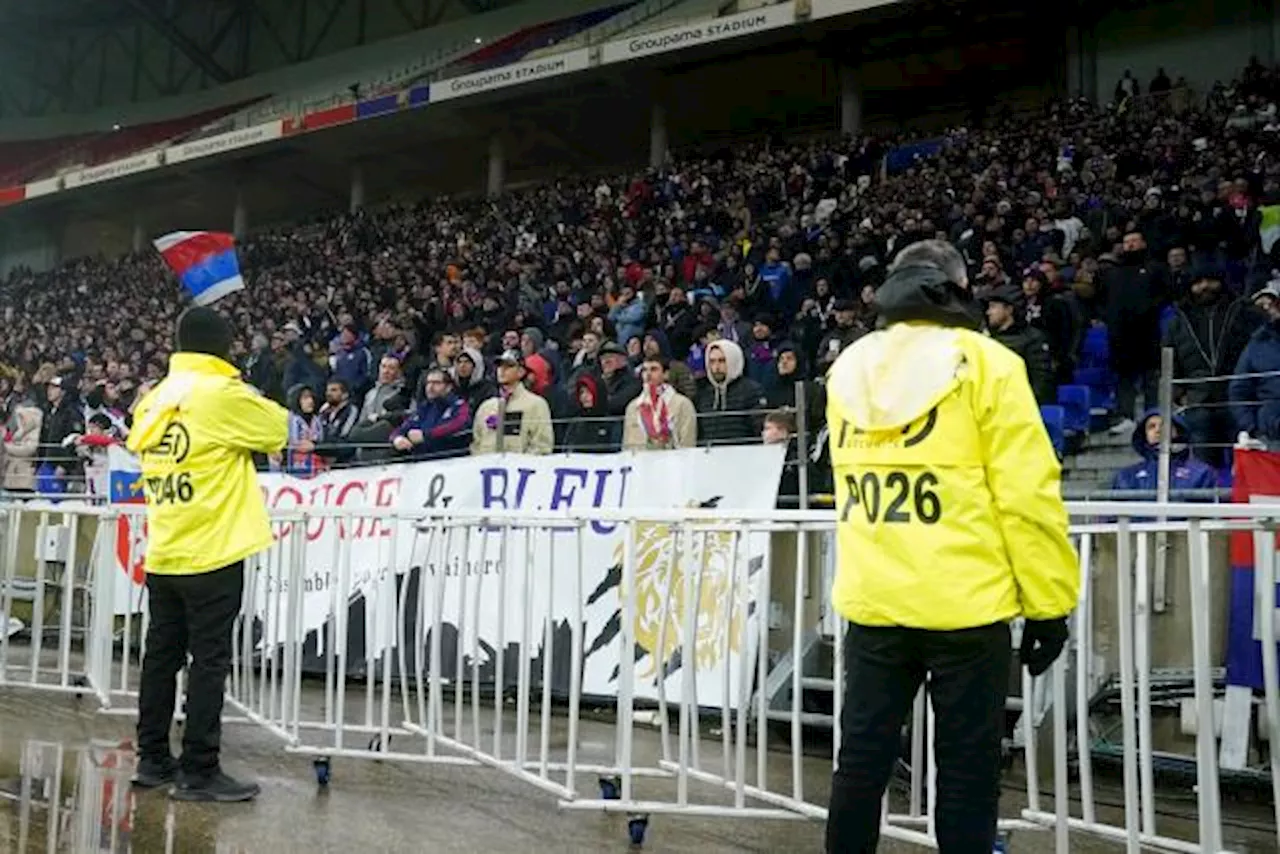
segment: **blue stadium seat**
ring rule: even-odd
[[[1052,444],[1059,457],[1063,456],[1066,447],[1065,412],[1063,406],[1053,405],[1041,405],[1040,411]]]
[[[1103,416],[1102,420],[1106,420],[1105,416],[1115,408],[1116,381],[1114,377],[1106,367],[1082,367],[1076,369],[1073,374],[1074,385],[1087,386],[1090,392],[1090,401],[1091,407],[1097,415]]]
[[[1091,415],[1091,389],[1086,385],[1064,385],[1057,388],[1057,403],[1064,409],[1064,427],[1067,432],[1081,434],[1089,432]]]
[[[1086,332],[1082,344],[1080,367],[1092,368],[1106,368],[1109,364],[1109,341],[1106,328],[1099,326],[1090,326]]]

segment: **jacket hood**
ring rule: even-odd
[[[653,338],[659,349],[661,355],[669,360],[672,358],[672,353],[669,339],[664,331],[657,328],[647,330],[643,335]]]
[[[1160,415],[1159,409],[1151,408],[1144,412],[1141,419],[1137,422],[1131,437],[1131,444],[1135,451],[1143,458],[1149,460],[1158,458],[1159,447],[1147,444],[1145,433],[1147,421],[1152,417]],[[1175,460],[1185,459],[1189,454],[1189,449],[1185,444],[1188,433],[1187,425],[1182,415],[1175,413],[1172,418],[1172,427],[1171,441],[1172,447],[1171,458]]]
[[[313,397],[317,402],[316,412],[318,412],[319,397],[314,389],[311,385],[304,383],[299,383],[290,387],[286,393],[286,407],[290,412],[301,415],[300,404],[300,397],[304,391],[308,391],[312,393]]]
[[[827,393],[837,400],[856,428],[871,431],[900,429],[914,422],[931,410],[958,386],[968,368],[959,330],[929,323],[896,323],[886,328],[866,335],[844,350],[830,370],[827,383]]]
[[[583,416],[596,416],[606,414],[607,410],[607,393],[603,390],[601,379],[590,370],[580,375],[574,383],[574,393],[573,402]],[[591,407],[585,409],[580,402],[580,393],[583,388],[588,389],[592,396],[593,403]]]
[[[722,382],[717,382],[707,373],[707,379],[712,385],[724,387],[732,383],[742,376],[745,363],[743,353],[739,345],[731,341],[725,340],[718,340],[707,345],[706,352],[708,359],[712,351],[719,349],[725,358],[727,369],[726,379]]]
[[[531,378],[531,390],[536,394],[541,395],[551,384],[553,380],[553,373],[549,361],[540,355],[535,354],[525,359],[525,366]]]
[[[481,352],[474,348],[463,348],[462,352],[468,356],[473,362],[474,368],[470,382],[474,383],[484,378],[485,372],[485,360]],[[455,381],[457,379],[455,370]]]
[[[795,344],[789,341],[784,341],[776,348],[774,366],[775,374],[777,369],[777,359],[784,353],[789,352],[794,355],[797,363],[796,369],[791,378],[797,380],[807,380],[809,377],[808,365],[804,354],[800,348]]]
[[[197,353],[181,352],[171,355],[169,376],[143,399],[135,415],[135,420],[127,441],[128,448],[135,453],[149,449],[161,442],[168,428],[176,418],[188,397],[195,393],[201,378],[209,376],[239,379],[240,370],[218,357]]]
[[[956,327],[974,330],[981,328],[982,317],[979,305],[970,292],[956,285],[938,268],[926,265],[905,265],[894,270],[876,293],[876,306],[885,325],[914,321],[923,321],[941,326]]]
[[[527,327],[522,330],[522,334],[529,336],[534,343],[535,352],[541,352],[545,346],[545,336],[541,329],[534,327]]]

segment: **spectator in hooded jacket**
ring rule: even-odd
[[[1264,314],[1246,298],[1234,298],[1224,290],[1222,271],[1213,264],[1196,266],[1188,276],[1189,284],[1185,297],[1178,303],[1164,336],[1164,345],[1173,348],[1173,377],[1178,380],[1199,380],[1231,374],[1252,335],[1265,320]],[[1200,456],[1213,464],[1220,464],[1224,458],[1222,451],[1235,440],[1231,415],[1226,406],[1229,385],[1225,382],[1195,382],[1179,385],[1189,441]]]
[[[695,447],[697,439],[697,416],[693,403],[669,383],[669,364],[663,355],[647,357],[642,365],[643,388],[639,395],[628,404],[623,421],[623,449],[653,451]]]
[[[580,372],[574,382],[573,399],[577,406],[576,417],[571,420],[565,431],[563,445],[565,451],[572,452],[604,453],[618,451],[620,436],[617,421],[608,416],[608,396],[604,389],[602,378],[594,371]]]
[[[390,442],[395,451],[417,458],[436,459],[464,454],[470,438],[471,411],[466,401],[456,393],[452,376],[448,371],[440,368],[432,368],[425,372],[423,380],[423,396],[409,416],[391,433]]]
[[[699,417],[699,442],[705,445],[736,444],[757,441],[762,427],[762,409],[768,405],[762,387],[743,374],[744,360],[741,348],[731,341],[719,340],[708,345],[706,355],[707,374],[700,384],[695,404]]]
[[[1251,337],[1234,369],[1235,377],[1229,382],[1228,395],[1232,414],[1237,430],[1255,439],[1280,440],[1280,283],[1272,282],[1253,296],[1254,303],[1265,313],[1267,320]]]
[[[318,411],[315,391],[307,386],[294,386],[287,392],[288,426],[288,443],[283,452],[283,468],[287,473],[302,476],[311,476],[323,469],[323,460],[315,453],[316,449],[324,440],[325,424]]]
[[[774,365],[765,389],[767,407],[772,410],[786,409],[796,414],[798,407],[796,384],[802,384],[804,388],[805,430],[811,442],[825,424],[826,401],[824,384],[810,379],[802,351],[790,342],[783,342],[778,348]]]
[[[467,402],[471,411],[475,412],[482,402],[498,394],[496,385],[485,376],[485,362],[480,350],[468,347],[460,352],[453,367],[454,391]]]
[[[1157,489],[1158,477],[1160,431],[1162,427],[1162,417],[1157,410],[1149,410],[1135,428],[1131,443],[1141,460],[1115,473],[1112,488],[1118,491],[1139,491],[1149,494],[1145,500],[1152,500]],[[1170,491],[1215,489],[1220,479],[1215,469],[1192,456],[1191,449],[1187,444],[1187,424],[1176,414],[1172,423],[1169,485]]]
[[[1122,435],[1132,430],[1137,397],[1140,392],[1148,403],[1155,403],[1157,392],[1156,376],[1159,363],[1159,316],[1167,295],[1167,270],[1150,260],[1146,240],[1141,232],[1131,231],[1123,235],[1121,264],[1105,271],[1100,281],[1110,345],[1111,370],[1117,377],[1117,412],[1121,421],[1112,427],[1114,433]]]
[[[1012,284],[993,289],[987,297],[986,309],[987,327],[989,335],[1020,356],[1025,364],[1029,381],[1036,400],[1041,405],[1055,402],[1056,392],[1048,341],[1040,330],[1025,324],[1025,299],[1022,291]]]

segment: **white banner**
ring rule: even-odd
[[[165,150],[165,162],[170,165],[188,160],[215,155],[228,151],[279,139],[283,134],[283,120],[273,121],[172,146]]]
[[[794,3],[788,2],[710,20],[693,23],[607,42],[601,49],[601,63],[610,63],[630,60],[645,56],[717,42],[790,25],[795,21]]]
[[[121,177],[139,172],[157,168],[161,165],[161,153],[159,150],[68,173],[64,177],[64,186],[68,189],[80,186]]]
[[[581,603],[585,619],[583,689],[585,695],[614,696],[622,657],[620,621],[625,603],[620,588],[626,525],[602,521],[588,523],[580,540],[573,527],[500,529],[461,524],[444,532],[421,530],[412,520],[397,524],[376,513],[496,509],[534,511],[711,507],[725,510],[727,522],[740,510],[768,510],[775,507],[784,454],[780,446],[745,446],[644,453],[486,456],[328,472],[308,481],[273,473],[260,478],[272,509],[341,508],[352,511],[350,520],[314,519],[305,530],[303,629],[319,655],[325,652],[327,622],[334,618],[336,587],[363,597],[362,654],[371,662],[394,639],[396,585],[428,584],[427,600],[442,602],[441,620],[450,645],[459,640],[469,653],[478,635],[483,656],[508,649],[522,637],[528,597],[533,647],[540,650],[547,613],[559,638],[553,657],[559,667],[568,660],[568,626]],[[677,538],[669,524],[636,524],[635,695],[657,698],[657,673],[666,672],[668,697],[679,698],[686,582],[699,583],[696,653],[698,671],[714,671],[718,678],[699,680],[698,703],[718,707],[724,699],[720,675],[726,638],[731,638],[730,699],[738,695],[736,655],[754,653],[760,615],[768,602],[756,602],[757,574],[769,545],[768,533],[737,535],[726,530]],[[295,564],[290,549],[302,540],[285,525],[276,548],[264,555],[255,596],[265,644],[285,641],[279,622],[278,589],[289,582],[284,568]],[[137,560],[146,536],[131,525],[117,554],[122,587],[141,581]],[[664,612],[667,624],[661,650],[657,649]],[[748,649],[738,649],[745,625]]]
[[[430,102],[432,103],[514,85],[558,76],[587,69],[590,64],[590,49],[584,48],[576,50],[444,80],[430,84]]]

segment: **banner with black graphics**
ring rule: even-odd
[[[479,649],[481,679],[494,682],[500,655],[505,683],[515,682],[522,639],[528,636],[534,674],[541,674],[543,641],[551,614],[553,689],[564,695],[569,689],[571,620],[583,612],[583,694],[601,697],[616,696],[626,605],[621,588],[626,526],[598,519],[581,526],[502,529],[475,524],[419,525],[408,516],[397,523],[379,513],[433,515],[443,511],[717,508],[731,521],[735,511],[774,508],[783,461],[782,447],[752,446],[642,453],[485,456],[327,472],[307,481],[277,473],[260,476],[265,496],[272,509],[344,508],[350,518],[313,518],[301,534],[282,524],[276,547],[261,557],[254,598],[263,650],[284,642],[279,595],[285,585],[300,584],[305,667],[323,672],[327,640],[346,632],[346,672],[360,676],[381,667],[382,653],[399,637],[414,640],[391,657],[416,672],[419,637],[427,651],[434,614],[440,613],[442,677],[451,678],[457,669],[459,642],[466,669],[473,667],[472,650]],[[755,655],[739,641],[758,637],[757,577],[770,541],[766,533],[738,535],[727,530],[679,533],[669,524],[635,525],[636,573],[633,631],[637,697],[655,698],[660,677],[671,700],[680,698],[682,663],[690,656],[697,664],[699,705],[718,708],[725,700],[721,676],[725,653],[731,658],[729,704],[738,698],[738,655]],[[145,531],[126,522],[121,527],[120,584],[128,588],[140,580]],[[682,644],[684,605],[691,590],[698,603],[694,650],[687,656]],[[118,458],[114,482],[129,464]],[[344,605],[346,624],[333,624]],[[351,594],[343,604],[335,601],[344,589]],[[300,561],[290,551],[303,548]]]

